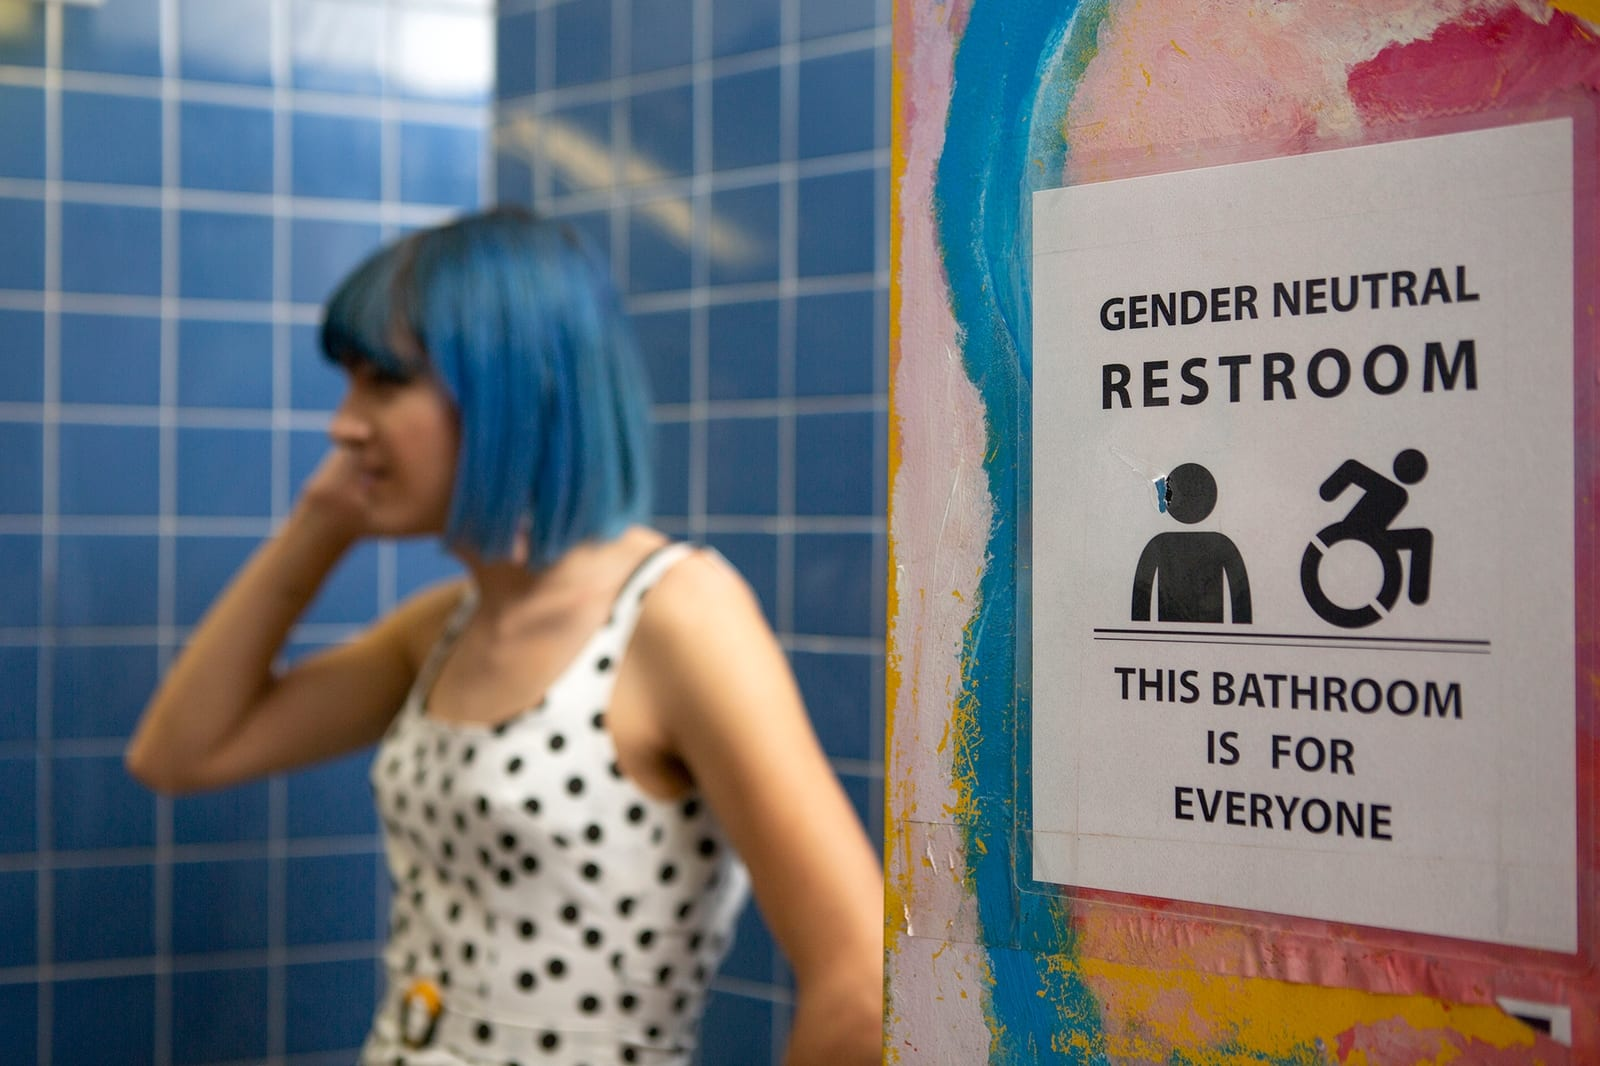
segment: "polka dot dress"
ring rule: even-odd
[[[376,754],[371,772],[394,888],[385,959],[389,986],[362,1054],[362,1063],[419,1066],[688,1064],[710,979],[726,951],[748,891],[748,876],[698,795],[668,802],[652,798],[619,773],[605,720],[616,673],[646,593],[663,573],[692,549],[676,543],[654,553],[630,576],[608,621],[535,706],[493,728],[438,720],[424,714],[423,697],[476,603],[471,594],[453,617]],[[436,988],[443,1007],[425,1043],[403,1017],[403,998],[420,978]]]

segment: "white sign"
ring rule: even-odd
[[[1563,119],[1041,192],[1033,200],[1033,877],[1042,881],[1567,952],[1576,951],[1573,377],[1573,171],[1571,123]]]

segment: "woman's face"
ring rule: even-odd
[[[358,364],[349,369],[347,393],[329,425],[330,438],[351,455],[359,493],[367,509],[372,534],[398,536],[443,533],[447,523],[454,483],[459,440],[458,418],[447,396],[435,380],[424,374],[404,383],[386,379],[370,366]]]

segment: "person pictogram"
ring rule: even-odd
[[[1425,455],[1417,449],[1405,449],[1397,454],[1392,465],[1394,481],[1354,459],[1345,460],[1319,487],[1320,498],[1331,503],[1351,486],[1364,491],[1343,519],[1323,528],[1307,546],[1302,558],[1301,585],[1308,603],[1323,620],[1344,628],[1358,628],[1373,624],[1389,612],[1398,600],[1404,574],[1409,571],[1405,584],[1409,601],[1417,605],[1426,604],[1430,592],[1433,533],[1425,528],[1392,529],[1392,524],[1410,500],[1405,486],[1420,483],[1429,468]],[[1334,602],[1322,588],[1319,573],[1326,550],[1346,540],[1364,544],[1378,556],[1382,567],[1382,583],[1373,601],[1351,609]],[[1401,552],[1409,555],[1409,566],[1401,561]]]
[[[1233,623],[1248,623],[1252,620],[1249,581],[1243,558],[1234,543],[1223,533],[1211,531],[1172,531],[1159,534],[1148,542],[1139,559],[1133,584],[1132,620],[1149,621],[1153,599],[1159,622],[1222,623],[1228,605]],[[1185,463],[1171,470],[1158,490],[1165,512],[1185,526],[1199,523],[1212,513],[1218,498],[1217,483],[1208,469],[1198,463]]]

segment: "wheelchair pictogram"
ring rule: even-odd
[[[1364,491],[1344,518],[1323,528],[1306,547],[1301,562],[1301,586],[1307,602],[1323,620],[1343,628],[1361,628],[1379,621],[1397,604],[1403,583],[1410,603],[1420,605],[1427,603],[1430,589],[1433,533],[1427,528],[1390,528],[1410,499],[1404,485],[1415,485],[1427,474],[1427,458],[1417,449],[1404,449],[1393,459],[1393,481],[1354,459],[1346,460],[1319,488],[1321,499],[1331,502],[1351,487]],[[1328,549],[1345,541],[1355,541],[1370,548],[1380,560],[1383,578],[1371,601],[1352,608],[1333,601],[1322,588],[1320,570]]]

